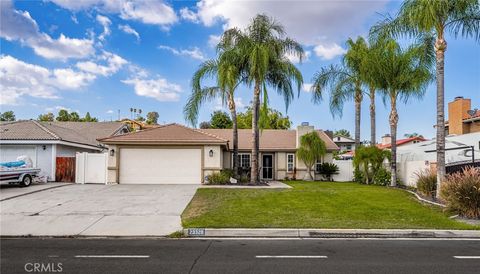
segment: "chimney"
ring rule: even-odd
[[[466,99],[461,96],[457,96],[453,101],[448,103],[448,134],[455,134],[459,135],[467,133],[468,129],[463,123],[463,119],[469,118],[468,112],[471,108],[471,99]]]
[[[300,146],[300,140],[301,136],[314,131],[314,126],[310,126],[308,122],[302,122],[301,125],[297,126],[296,135],[296,147],[299,148]]]
[[[384,145],[391,144],[391,138],[390,134],[385,134],[385,135],[381,137],[381,144]]]

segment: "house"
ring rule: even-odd
[[[458,96],[453,101],[448,103],[448,121],[445,122],[446,135],[459,135],[477,132],[480,132],[480,110],[471,108],[471,99],[467,99],[460,96]]]
[[[0,124],[0,162],[13,161],[19,156],[24,155],[31,157],[34,167],[41,168],[41,175],[47,176],[47,181],[64,181],[73,182],[75,169],[74,159],[77,152],[102,152],[106,148],[95,139],[109,136],[123,134],[129,131],[125,124],[118,122],[40,122],[32,120],[23,120],[25,121],[5,122]]]
[[[404,145],[413,144],[421,142],[428,140],[420,136],[417,136],[415,137],[400,139],[399,138],[396,142],[397,147],[404,146]],[[382,139],[381,144],[377,144],[377,147],[381,149],[390,149],[391,147],[391,137],[389,134],[385,134],[387,135],[382,136]]]
[[[231,129],[193,129],[177,124],[168,124],[159,127],[117,136],[100,139],[101,143],[107,144],[109,149],[108,170],[108,182],[126,184],[201,184],[208,174],[232,167],[232,145],[233,133]],[[261,130],[260,137],[260,176],[262,180],[273,180],[289,178],[303,178],[307,169],[301,160],[297,160],[296,153],[300,138],[304,134],[315,131],[314,127],[304,123],[295,130]],[[246,169],[251,166],[252,129],[239,129],[239,149],[240,165]],[[333,158],[332,152],[338,150],[338,146],[321,130],[315,130],[326,144],[328,152],[321,161],[331,162]]]
[[[339,147],[341,151],[354,151],[355,149],[355,140],[351,138],[343,136],[339,136],[335,135],[337,136],[333,136],[333,142]]]

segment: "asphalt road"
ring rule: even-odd
[[[480,273],[480,241],[468,240],[349,240],[328,240],[324,239],[304,240],[209,240],[137,239],[42,239],[35,238],[9,239],[3,238],[1,242],[1,273],[390,273]],[[456,258],[453,256],[477,256]]]

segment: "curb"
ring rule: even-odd
[[[439,230],[417,229],[221,229],[199,228],[184,229],[185,237],[194,237],[199,238],[204,237],[233,238],[240,237],[283,238],[459,238],[480,239],[480,230]]]
[[[40,192],[57,188],[71,185],[73,184],[65,184],[63,185],[57,185],[47,188],[36,190],[26,193],[24,193],[14,196],[6,198],[0,200],[0,202],[5,201],[16,198],[32,194]]]

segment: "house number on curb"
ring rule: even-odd
[[[188,229],[188,236],[205,236],[205,229],[203,228],[190,228],[192,229]]]

